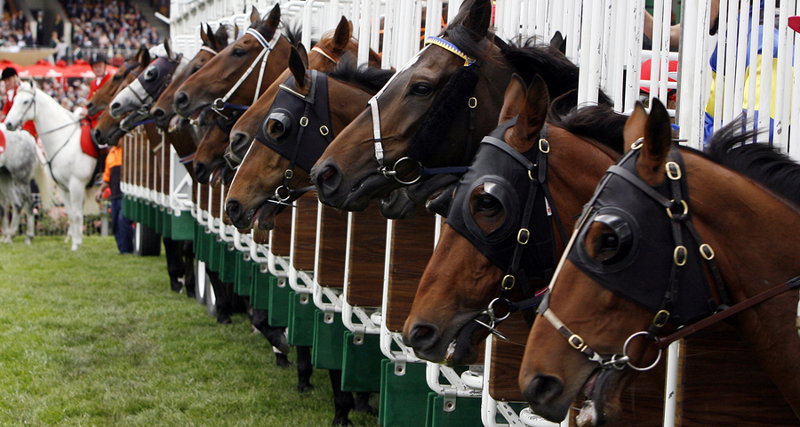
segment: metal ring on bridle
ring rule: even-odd
[[[647,371],[654,368],[660,361],[662,354],[663,349],[659,348],[657,358],[653,363],[648,366],[644,367],[639,367],[634,365],[630,362],[630,358],[627,353],[628,346],[633,339],[634,338],[640,335],[648,336],[648,332],[644,331],[640,331],[629,336],[626,340],[623,346],[623,357],[628,357],[627,365],[634,370],[642,372]]]
[[[679,205],[683,208],[683,212],[679,214],[673,213],[672,208],[670,207],[666,207],[667,214],[670,219],[673,219],[675,215],[679,215],[681,217],[685,217],[688,213],[689,210],[688,205],[685,200],[680,200]],[[670,201],[672,202],[673,206],[676,206],[674,200]]]
[[[492,322],[498,322],[502,321],[506,319],[510,316],[511,312],[510,310],[506,310],[506,314],[501,317],[496,317],[494,309],[494,304],[502,300],[499,298],[494,298],[489,304],[487,308],[487,314],[492,320]]]
[[[643,144],[644,139],[642,136],[632,143],[632,144],[630,148],[632,150],[637,150],[641,148]]]
[[[225,101],[221,98],[217,98],[212,102],[211,107],[213,110],[220,111],[224,109],[224,107]]]
[[[281,202],[287,202],[291,197],[291,192],[289,188],[283,185],[281,185],[275,189],[275,193],[274,194],[277,199]],[[283,191],[284,195],[281,194]]]
[[[382,168],[381,171],[382,174],[387,177],[391,177],[401,184],[405,185],[409,185],[413,184],[417,182],[421,179],[421,173],[422,165],[417,161],[410,157],[402,157],[395,162],[391,169],[386,168]],[[399,166],[403,166],[404,162],[411,162],[412,167],[416,167],[416,171],[415,176],[411,179],[405,179],[399,176],[397,171]]]

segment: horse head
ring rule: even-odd
[[[143,46],[132,56],[126,60],[122,67],[100,88],[94,94],[87,105],[87,115],[94,116],[106,109],[114,97],[120,89],[134,80],[138,75],[151,61],[151,57],[148,49]]]
[[[6,117],[5,122],[7,128],[12,131],[19,129],[24,123],[30,120],[34,120],[37,112],[36,104],[37,96],[39,91],[32,81],[20,83],[13,104]]]
[[[169,84],[156,101],[150,110],[150,115],[156,120],[156,124],[162,129],[166,129],[175,114],[173,103],[175,94],[178,89],[188,77],[195,73],[200,69],[219,52],[228,45],[228,33],[225,25],[220,25],[216,31],[212,31],[211,27],[207,23],[205,29],[201,28],[202,47],[186,66],[176,72]]]
[[[251,26],[243,36],[220,51],[199,70],[184,81],[175,95],[173,104],[177,113],[188,118],[195,117],[203,108],[211,106],[221,111],[227,104],[250,105],[267,86],[263,81],[271,82],[286,68],[290,43],[277,31],[280,23],[280,8],[277,3],[268,16],[261,21],[259,12],[254,8],[251,14]]]

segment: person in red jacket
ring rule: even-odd
[[[107,71],[107,59],[103,53],[98,52],[92,54],[89,59],[92,70],[95,75],[95,78],[91,80],[90,85],[89,99],[91,99],[97,91],[111,79],[112,75],[111,73]],[[102,112],[101,111],[92,116],[87,116],[87,117],[93,130],[96,126],[96,122]]]
[[[20,81],[19,76],[16,69],[12,67],[6,67],[0,76],[0,80],[2,80],[5,85],[6,91],[2,112],[4,121],[8,113],[12,107],[14,98],[16,97],[17,91]],[[36,138],[37,134],[33,121],[28,121],[23,124],[22,128],[30,133]]]

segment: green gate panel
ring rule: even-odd
[[[219,273],[220,271],[221,248],[216,239],[216,234],[208,233],[205,235],[208,242],[207,255],[208,259],[207,263],[212,271]]]
[[[427,396],[427,401],[425,421],[425,427],[432,427],[433,423],[433,414],[435,403],[434,405],[434,400],[437,396],[437,393],[430,391]]]
[[[163,228],[162,236],[172,239],[174,239],[172,232],[172,219],[171,221],[172,216],[165,207],[161,211],[162,228]]]
[[[277,286],[278,278],[268,273],[262,273],[260,270],[260,265],[255,262],[251,262],[250,265],[253,276],[251,292],[251,303],[254,308],[268,310],[270,305],[270,289]]]
[[[132,217],[133,217],[132,205],[130,196],[126,195],[123,195],[122,200],[122,208],[123,216],[124,216],[129,219],[129,220],[134,221]]]
[[[300,294],[290,291],[288,325],[288,341],[290,345],[301,346],[312,346],[314,339],[314,315],[316,308],[313,302],[311,294]]]
[[[380,392],[381,363],[385,358],[380,350],[380,336],[376,334],[364,334],[357,343],[353,340],[356,336],[353,332],[346,330],[343,336],[342,375],[341,387],[343,391],[362,392]]]
[[[194,237],[194,226],[195,222],[189,211],[175,211],[177,214],[170,215],[170,223],[171,235],[173,240],[192,240]]]
[[[164,235],[164,213],[161,208],[161,207],[154,203],[153,205],[154,215],[153,219],[154,221],[154,230],[159,234]]]
[[[203,227],[200,223],[195,223],[194,232],[194,243],[193,247],[195,252],[195,257],[200,260],[207,263],[207,259],[205,249],[206,242],[204,236],[205,235]]]
[[[425,423],[410,415],[427,409],[427,401],[429,389],[426,380],[426,364],[420,363],[406,363],[404,375],[396,375],[394,371],[395,364],[387,360],[388,364],[382,362],[381,389],[381,404],[379,410],[379,423],[384,426],[391,427],[417,427]]]
[[[455,399],[455,407],[449,411],[445,410],[445,404],[444,397],[433,393],[434,397],[429,402],[428,412],[430,413],[429,422],[430,427],[474,427],[482,426],[481,415],[481,399],[461,397]]]
[[[312,362],[313,366],[319,369],[342,369],[343,352],[342,339],[346,331],[346,329],[342,322],[341,313],[332,313],[333,317],[332,323],[328,323],[324,322],[325,314],[322,310],[317,309],[315,313],[314,332],[312,351]]]
[[[289,326],[289,314],[290,298],[293,293],[284,279],[283,281],[274,276],[275,278],[274,283],[271,279],[270,282],[275,284],[269,287],[268,323],[274,327]],[[282,286],[278,286],[282,282]]]
[[[220,268],[220,277],[223,282],[232,283],[236,280],[235,274],[236,264],[239,252],[231,249],[225,241],[218,242],[220,253],[219,270]]]
[[[235,283],[238,294],[249,298],[251,306],[253,303],[253,297],[252,293],[253,289],[253,282],[255,279],[255,274],[252,261],[245,260],[245,254],[237,251],[235,251],[236,267],[236,279]]]

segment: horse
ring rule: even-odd
[[[228,35],[226,25],[220,25],[216,31],[212,31],[207,23],[205,30],[201,27],[200,36],[201,34],[202,45],[200,49],[197,53],[182,70],[176,72],[169,84],[150,109],[150,114],[156,121],[157,126],[166,130],[169,125],[170,120],[176,115],[173,107],[174,97],[177,90],[189,76],[201,69],[207,62],[228,45]]]
[[[277,3],[266,18],[261,21],[259,12],[254,7],[250,16],[251,24],[244,36],[227,46],[211,59],[199,70],[188,78],[178,89],[173,102],[176,112],[183,117],[191,118],[196,116],[205,108],[210,106],[218,113],[229,107],[240,108],[254,102],[266,87],[263,82],[272,82],[286,67],[291,43],[277,31],[280,21],[280,7]]]
[[[37,88],[31,83],[22,83],[19,88],[17,97],[6,119],[6,127],[12,131],[18,128],[27,120],[34,120],[45,148],[47,164],[54,181],[62,192],[64,202],[68,212],[69,220],[68,238],[72,239],[71,250],[76,251],[82,243],[83,207],[86,187],[92,177],[96,162],[96,158],[84,153],[81,148],[80,136],[80,121],[75,119],[72,113],[62,107],[52,98]]]
[[[149,50],[142,45],[136,54],[125,60],[125,62],[109,81],[108,81],[99,89],[94,94],[87,105],[87,115],[93,117],[107,108],[114,96],[121,87],[131,82],[143,68],[142,64],[148,64],[150,61],[150,55]]]
[[[623,115],[614,114],[609,107],[588,107],[563,117],[548,117],[548,110],[560,109],[565,104],[575,105],[573,92],[556,99],[551,108],[546,83],[536,76],[528,89],[520,77],[515,74],[506,91],[498,128],[484,141],[468,171],[450,197],[452,202],[437,245],[420,280],[411,310],[404,326],[404,340],[421,358],[436,362],[471,364],[478,358],[477,346],[501,320],[489,316],[503,317],[509,306],[519,309],[535,304],[537,290],[545,286],[565,243],[565,227],[569,230],[606,169],[621,155]],[[585,122],[605,123],[607,128],[589,133],[581,132]],[[536,187],[532,190],[526,164],[534,166],[531,177],[536,177]],[[519,240],[519,233],[529,233],[522,245]],[[451,343],[455,344],[449,354],[447,349]]]
[[[271,86],[262,98],[269,106],[264,116],[254,144],[249,148],[237,170],[226,201],[225,209],[232,223],[242,230],[254,225],[258,228],[271,229],[274,225],[274,218],[284,206],[297,198],[311,186],[308,171],[329,140],[346,126],[360,111],[363,104],[393,75],[394,71],[369,68],[358,70],[352,55],[343,56],[340,63],[330,76],[307,68],[302,59],[302,51],[293,48],[289,63],[290,76]],[[316,127],[304,135],[299,133],[301,117],[307,117]],[[298,97],[304,97],[305,103],[288,103]],[[313,90],[322,87],[328,90]],[[291,171],[288,180],[286,171]]]
[[[358,42],[352,37],[352,25],[343,15],[333,34],[324,36],[316,43],[308,54],[307,68],[327,73],[331,72],[336,65],[346,53],[350,52],[355,55],[358,51]],[[274,96],[267,97],[268,89],[245,113],[235,125],[231,131],[229,148],[226,152],[226,160],[233,165],[238,165],[249,148],[258,128],[272,103]],[[368,60],[369,67],[380,67],[380,56],[370,48]],[[285,72],[275,80],[281,82],[285,80],[289,74]]]
[[[4,208],[3,219],[3,235],[0,242],[11,243],[19,227],[20,216],[24,212],[27,218],[25,244],[31,244],[35,231],[35,218],[33,210],[34,205],[30,184],[39,167],[39,161],[35,139],[31,134],[24,130],[10,131],[3,124],[0,128],[0,207]]]
[[[750,343],[761,366],[796,414],[800,418],[800,370],[795,355],[800,354],[800,335],[796,329],[800,264],[800,251],[795,243],[800,236],[799,188],[800,166],[762,147],[730,149],[731,145],[753,138],[752,133],[733,138],[725,135],[711,145],[723,144],[716,159],[673,143],[669,116],[660,101],[655,99],[649,116],[639,104],[625,124],[626,155],[605,175],[577,224],[531,330],[519,377],[520,388],[536,413],[552,421],[563,419],[580,393],[588,397],[578,417],[581,426],[615,420],[619,413],[619,396],[639,372],[656,366],[663,348],[675,340],[736,314],[735,328]],[[757,180],[722,165],[731,164]]]
[[[502,96],[514,70],[528,81],[535,73],[543,76],[552,95],[558,96],[577,86],[577,68],[553,46],[515,48],[506,44],[489,32],[492,7],[490,0],[468,0],[463,3],[457,15],[440,36],[427,38],[423,49],[371,100],[369,105],[329,146],[312,169],[312,180],[318,189],[320,202],[339,208],[354,211],[364,210],[371,199],[382,197],[392,190],[422,181],[441,172],[438,167],[466,166],[473,157],[481,138],[494,129],[502,102]],[[436,189],[420,185],[419,190],[431,191]]]

